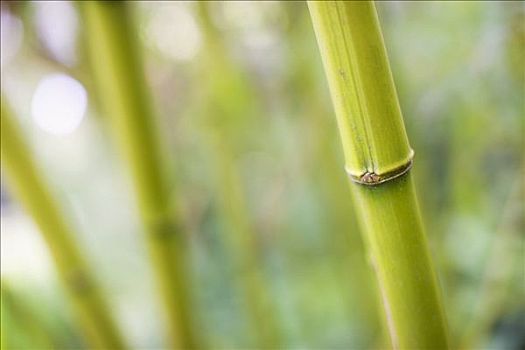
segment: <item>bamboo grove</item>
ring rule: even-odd
[[[24,38],[19,61],[2,54],[1,141],[3,253],[27,261],[14,271],[31,272],[26,266],[37,265],[51,292],[24,287],[24,279],[11,277],[12,264],[2,271],[1,349],[290,349],[294,348],[435,349],[519,348],[525,341],[517,331],[525,313],[525,294],[519,280],[523,219],[523,143],[525,31],[520,24],[525,11],[511,4],[467,3],[447,4],[313,1],[299,2],[165,2],[87,1],[58,4],[2,3],[2,49],[9,50],[9,34],[18,29]],[[21,104],[25,82],[38,70],[62,72],[87,90],[89,120],[82,122],[83,133],[50,137],[33,125],[43,122],[33,115],[37,107]],[[75,63],[64,63],[46,44],[72,33],[45,31],[40,16],[53,5],[57,29],[71,16],[76,20]],[[13,236],[28,226],[38,244]],[[433,27],[432,16],[449,21]],[[58,114],[68,101],[59,101]]]

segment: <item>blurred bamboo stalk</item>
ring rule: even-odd
[[[242,71],[230,59],[220,33],[210,19],[210,3],[198,2],[198,11],[201,27],[204,33],[204,49],[211,60],[203,62],[203,68],[207,73],[210,96],[205,107],[206,119],[204,126],[215,168],[219,203],[229,233],[225,240],[229,246],[237,272],[238,284],[245,300],[253,328],[256,333],[256,347],[269,348],[273,349],[283,347],[283,336],[276,305],[272,297],[268,282],[264,273],[264,262],[262,251],[258,246],[257,235],[247,208],[246,198],[232,145],[238,125],[244,125],[252,112],[249,107],[253,97],[251,88],[242,75]]]
[[[7,335],[10,330],[8,329],[7,322],[7,311],[5,306],[4,305],[4,300],[3,296],[0,295],[0,350],[6,350],[10,347],[9,343],[11,338],[11,333],[9,336]]]
[[[16,324],[16,327],[22,330],[28,337],[29,342],[28,346],[32,348],[51,350],[56,348],[53,338],[46,326],[30,306],[20,295],[17,295],[16,290],[14,292],[3,278],[0,285],[2,302],[2,313],[7,312],[10,314],[12,322]],[[6,349],[13,348],[16,346],[3,344],[5,345],[1,349]],[[4,336],[2,333],[2,340]]]
[[[53,196],[46,181],[40,175],[40,171],[25,140],[21,131],[12,117],[2,96],[1,109],[1,164],[10,189],[39,227],[53,259],[60,278],[71,299],[78,318],[89,343],[95,348],[114,349],[125,349],[124,343],[90,270],[84,259],[78,246],[74,240],[75,235],[69,223],[64,218],[58,203]]]
[[[372,263],[376,273],[382,297],[392,345],[395,349],[448,349],[446,325],[435,275],[432,266],[410,171],[413,153],[408,142],[375,8],[373,2],[357,1],[340,2],[334,1],[309,1],[308,4],[330,89],[343,145],[347,173],[351,180],[351,188]]]
[[[479,291],[479,295],[473,308],[473,313],[472,321],[465,327],[457,348],[464,350],[483,348],[491,329],[504,312],[511,290],[512,279],[519,270],[518,266],[524,262],[519,260],[521,249],[516,249],[520,244],[520,238],[523,243],[523,233],[520,237],[520,223],[524,222],[523,199],[525,186],[523,179],[523,166],[515,174],[515,179],[510,189],[507,199],[502,207],[502,215],[500,224],[494,233],[494,238],[487,255],[485,268],[483,272],[483,277]]]
[[[165,166],[161,141],[152,111],[136,36],[133,26],[129,5],[125,2],[101,2],[89,1],[81,4],[91,62],[101,102],[112,122],[114,134],[131,171],[138,200],[141,217],[147,236],[148,246],[162,298],[168,325],[168,335],[172,347],[188,349],[196,347],[196,336],[193,329],[190,300],[190,285],[185,264],[186,238],[179,228],[173,200],[173,195]]]
[[[261,250],[257,245],[257,235],[252,226],[247,209],[238,170],[234,163],[231,151],[226,140],[219,131],[210,130],[207,134],[212,147],[217,172],[218,194],[220,206],[224,216],[229,235],[226,239],[233,257],[238,283],[246,303],[251,320],[257,336],[257,347],[270,348],[280,348],[283,341],[281,331],[277,321],[276,306],[272,299],[264,273]]]

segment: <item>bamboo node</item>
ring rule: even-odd
[[[383,183],[393,180],[407,174],[412,167],[413,161],[413,156],[415,152],[411,151],[411,155],[407,162],[387,172],[380,174],[373,171],[366,171],[365,173],[358,175],[353,174],[347,167],[346,171],[351,181],[360,184],[370,186],[376,186]]]
[[[179,226],[176,221],[171,218],[167,217],[162,217],[158,218],[149,220],[149,227],[148,232],[150,232],[154,238],[158,239],[162,241],[171,239],[174,236],[181,232]]]
[[[69,272],[66,277],[66,280],[69,285],[70,289],[76,294],[81,295],[85,295],[89,293],[92,289],[92,285],[90,279],[83,270],[76,269]]]

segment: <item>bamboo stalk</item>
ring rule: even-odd
[[[10,332],[10,327],[7,326],[7,320],[8,318],[3,295],[3,291],[0,297],[0,350],[7,350],[10,346],[12,349],[11,343],[10,345],[10,340],[12,336]],[[8,335],[9,332],[9,337]]]
[[[109,349],[121,349],[125,348],[122,338],[109,312],[105,301],[99,291],[97,286],[77,244],[73,239],[74,233],[68,222],[64,218],[58,203],[53,196],[46,181],[40,176],[40,171],[24,138],[21,131],[12,118],[2,96],[1,111],[1,164],[10,189],[39,227],[53,259],[60,278],[70,297],[81,326],[88,340],[93,347]]]
[[[14,290],[13,291],[6,281],[2,279],[1,284],[2,312],[6,311],[10,314],[12,322],[27,335],[29,346],[33,348],[53,350],[51,349],[56,349],[55,342],[46,324],[40,318],[33,308]]]
[[[346,170],[350,178],[353,198],[369,253],[376,275],[381,293],[392,345],[395,349],[448,349],[446,325],[435,275],[431,262],[410,170],[413,156],[405,130],[374,4],[368,1],[350,1],[346,2],[330,1],[309,1],[308,5],[327,77],[343,146]]]
[[[283,343],[283,336],[276,308],[275,302],[272,298],[268,282],[265,277],[263,266],[262,252],[258,249],[256,233],[251,223],[247,212],[244,194],[240,184],[239,173],[238,169],[235,165],[227,140],[221,132],[209,130],[207,134],[211,145],[217,171],[218,197],[229,235],[225,239],[233,256],[233,260],[237,273],[237,281],[247,306],[252,326],[256,333],[256,342],[255,347],[259,347],[272,349],[281,347]]]
[[[522,167],[516,173],[506,201],[502,204],[501,221],[494,233],[494,240],[491,244],[488,252],[478,297],[472,311],[472,320],[466,326],[456,348],[466,350],[483,348],[483,344],[487,341],[487,335],[491,334],[490,329],[503,314],[508,301],[513,299],[508,297],[511,291],[510,286],[519,266],[523,266],[518,263],[519,252],[523,252],[519,248],[520,230],[519,223],[523,218],[523,206],[522,202],[525,186],[522,176],[524,173]]]
[[[82,2],[82,12],[86,28],[86,37],[92,65],[101,102],[112,123],[114,133],[124,157],[130,167],[139,205],[141,216],[147,237],[148,246],[162,298],[168,329],[168,335],[172,347],[189,349],[196,347],[192,326],[189,293],[189,286],[185,263],[185,238],[178,226],[178,219],[174,209],[173,196],[168,179],[159,135],[151,107],[141,60],[127,2],[97,2]]]
[[[258,246],[257,233],[247,209],[246,197],[240,178],[240,171],[235,161],[235,153],[232,145],[236,135],[235,127],[246,122],[251,112],[250,107],[254,102],[252,88],[243,76],[241,69],[235,66],[227,54],[227,50],[219,32],[211,21],[209,3],[200,2],[197,7],[204,38],[204,45],[209,61],[204,61],[202,65],[208,79],[210,97],[205,106],[206,120],[203,124],[216,171],[217,193],[221,211],[228,234],[224,239],[227,244],[237,271],[237,283],[246,304],[252,328],[256,334],[254,346],[272,349],[282,347],[284,342],[284,335],[277,311],[277,306],[269,288],[270,284],[265,275],[263,254]]]

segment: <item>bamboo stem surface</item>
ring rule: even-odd
[[[181,231],[175,208],[173,192],[169,182],[160,135],[153,113],[142,64],[128,2],[101,2],[89,1],[81,4],[91,62],[97,85],[100,100],[111,122],[117,143],[131,171],[132,178],[147,239],[148,246],[161,297],[163,310],[166,317],[168,335],[171,347],[187,349],[196,347],[196,337],[194,333],[190,297],[190,281],[186,264],[186,238]]]
[[[353,197],[372,265],[375,271],[382,299],[392,347],[398,349],[448,349],[446,325],[435,274],[432,265],[417,201],[411,171],[413,153],[409,145],[398,101],[374,4],[368,1],[309,1],[308,5],[327,77],[343,146],[346,170],[350,178]]]
[[[53,259],[60,279],[70,297],[80,324],[88,341],[93,348],[116,349],[121,349],[125,348],[123,340],[112,317],[78,245],[74,239],[75,234],[70,225],[63,216],[61,208],[49,189],[49,185],[42,176],[24,137],[16,122],[12,118],[11,114],[2,96],[1,115],[1,157],[2,169],[6,177],[9,188],[38,226]]]

